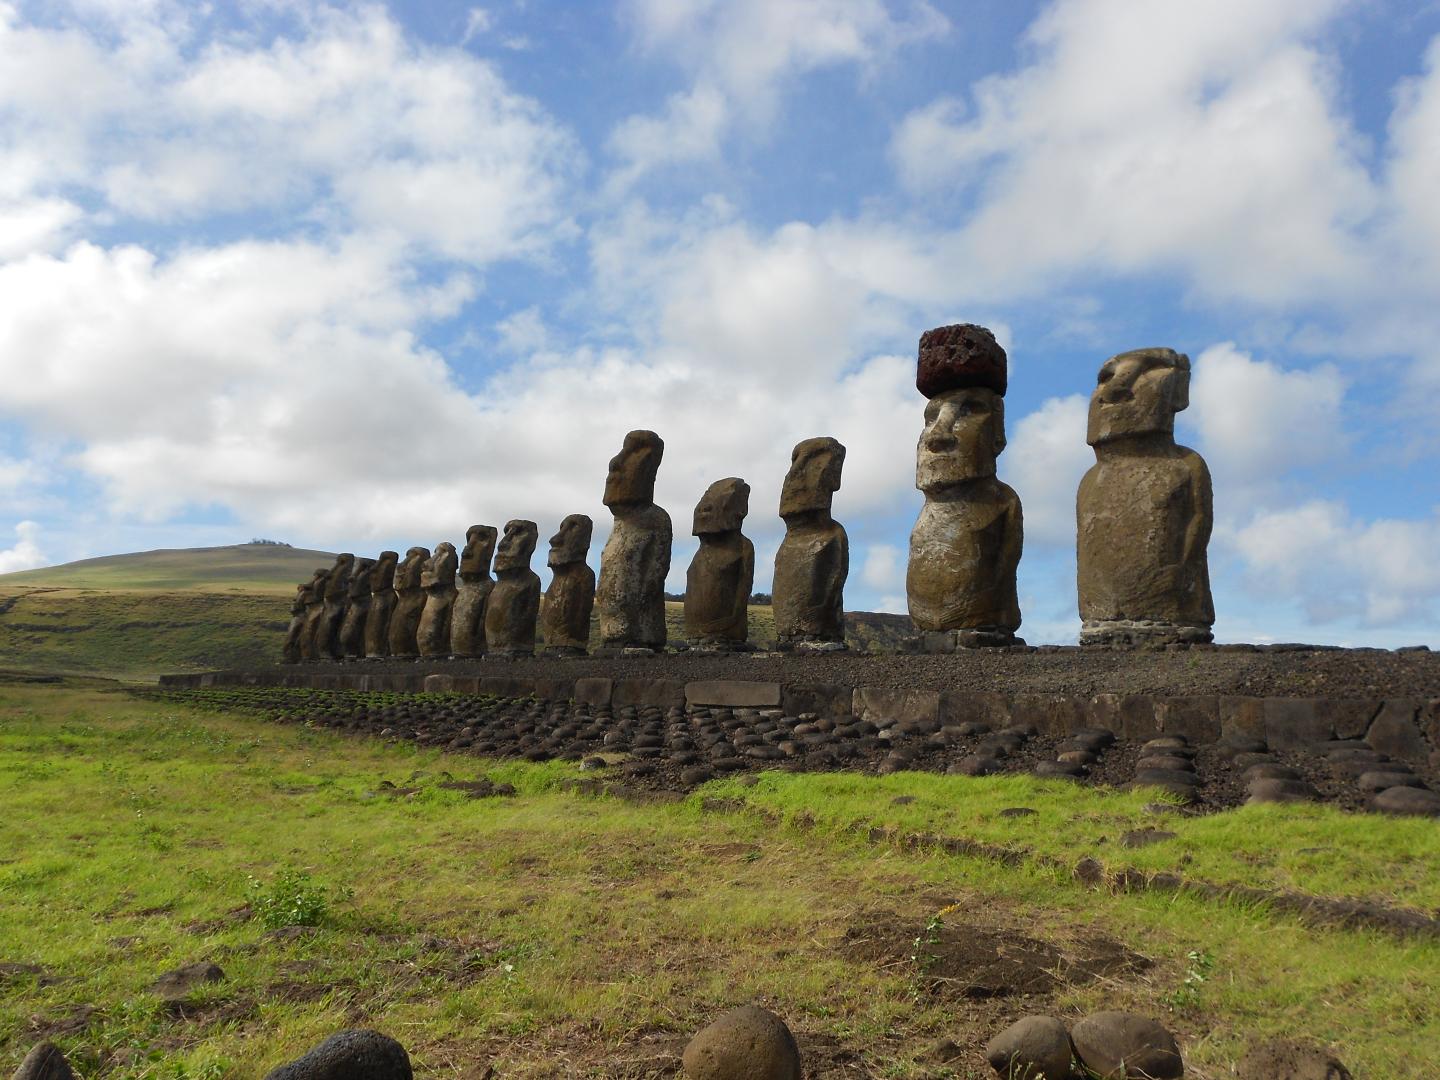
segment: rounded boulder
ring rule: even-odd
[[[682,1060],[685,1075],[693,1080],[801,1080],[800,1056],[794,1037],[784,1022],[772,1012],[754,1005],[746,1005],[726,1013],[694,1036],[684,1050]]]
[[[399,1042],[379,1032],[363,1029],[348,1029],[331,1036],[299,1059],[279,1067],[267,1074],[265,1080],[413,1080],[412,1067],[406,1051]]]
[[[1184,1075],[1183,1063],[1178,1046],[1170,1032],[1154,1020],[1137,1014],[1108,1010],[1085,1017],[1073,1026],[1070,1034],[1076,1055],[1084,1066],[1102,1080],[1173,1080]]]
[[[44,1041],[36,1045],[25,1058],[13,1076],[13,1080],[75,1080],[75,1075],[63,1053],[59,1048],[49,1041]]]
[[[1070,1037],[1062,1021],[1050,1016],[1033,1015],[1024,1017],[992,1038],[985,1048],[986,1059],[998,1074],[1008,1080],[1063,1080],[1071,1074],[1072,1054]]]

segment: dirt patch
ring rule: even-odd
[[[78,1034],[87,1030],[98,1017],[98,1011],[94,1006],[87,1004],[80,1004],[71,1007],[68,1012],[57,1016],[49,1016],[33,1015],[29,1017],[28,1024],[29,1033],[36,1039],[46,1039]]]
[[[1063,985],[1080,985],[1101,977],[1118,978],[1148,969],[1152,962],[1115,941],[1098,936],[1083,939],[1063,948],[1008,928],[976,926],[969,916],[948,921],[901,916],[885,912],[863,915],[846,929],[841,946],[846,952],[895,971],[911,973],[922,991],[943,997],[979,1000],[1006,997],[1047,997]]]

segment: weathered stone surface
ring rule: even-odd
[[[1289,1040],[1270,1040],[1248,1050],[1236,1065],[1237,1080],[1352,1080],[1352,1075],[1343,1064],[1326,1051]]]
[[[343,656],[340,633],[345,613],[350,577],[355,558],[350,552],[338,555],[325,581],[323,611],[320,623],[316,630],[315,650],[317,659],[341,660]]]
[[[684,681],[665,679],[620,679],[614,681],[610,703],[615,707],[630,706],[642,707],[653,706],[665,709],[685,706],[685,685]]]
[[[1250,781],[1247,787],[1248,795],[1247,803],[1277,803],[1315,801],[1319,796],[1318,791],[1309,783],[1302,781],[1282,779],[1259,779]]]
[[[801,1065],[798,1047],[789,1029],[777,1015],[757,1006],[749,1005],[728,1012],[695,1035],[683,1052],[682,1060],[685,1075],[693,1080],[801,1080]]]
[[[165,973],[152,985],[151,991],[166,1002],[181,1002],[193,991],[204,984],[222,981],[225,977],[223,970],[216,963],[203,961],[182,966]]]
[[[1295,749],[1334,739],[1334,726],[1323,699],[1305,698],[1266,698],[1264,704],[1264,738],[1270,749]]]
[[[310,593],[310,582],[298,584],[290,609],[290,619],[282,652],[282,662],[291,664],[300,662],[302,655],[302,645],[301,641],[306,621],[306,614]]]
[[[64,1055],[57,1046],[47,1040],[36,1045],[27,1055],[13,1076],[12,1080],[75,1080],[75,1075]]]
[[[928,330],[921,336],[918,351],[916,388],[928,399],[953,390],[971,388],[985,388],[1003,397],[1007,389],[1008,361],[1005,351],[987,328],[973,324],[954,324]]]
[[[1029,723],[1034,725],[1037,731],[1050,735],[1067,734],[1086,726],[1085,710],[1085,699],[1066,694],[1018,694],[1013,696],[1011,706],[1011,723]]]
[[[1219,714],[1222,739],[1229,740],[1244,738],[1264,740],[1265,734],[1265,707],[1263,698],[1238,696],[1220,696],[1219,701]]]
[[[907,575],[907,599],[912,621],[919,631],[974,630],[984,635],[976,641],[1008,643],[1021,622],[1015,576],[1023,543],[1022,511],[1018,495],[995,476],[997,457],[1005,448],[1003,382],[988,375],[978,381],[924,376],[931,335],[939,341],[958,328],[965,332],[940,350],[959,359],[935,364],[934,371],[947,372],[970,365],[967,355],[983,356],[986,370],[1004,371],[1005,355],[981,327],[964,327],[933,330],[921,339],[920,383],[933,388],[925,412],[925,425],[917,446],[916,486],[926,498],[911,534]],[[990,344],[977,352],[964,343],[980,340],[974,332],[981,332]]]
[[[843,592],[849,569],[848,535],[831,514],[833,495],[840,487],[846,448],[834,438],[821,437],[804,440],[793,448],[790,468],[783,484],[779,512],[786,525],[786,534],[776,554],[772,591],[772,606],[777,644],[781,649],[803,643],[844,642]]]
[[[580,655],[588,651],[591,615],[594,606],[596,582],[595,575],[586,562],[593,531],[593,520],[584,514],[572,514],[565,518],[558,531],[550,540],[548,564],[554,573],[541,601],[539,623],[542,639],[547,651]]]
[[[413,1080],[412,1066],[405,1050],[399,1042],[376,1031],[352,1028],[333,1035],[296,1061],[281,1066],[268,1073],[265,1080]]]
[[[749,486],[743,479],[730,477],[712,483],[695,508],[692,531],[701,543],[688,569],[684,606],[684,625],[687,640],[696,645],[741,646],[748,640],[748,601],[753,587],[754,561],[753,544],[740,532],[748,510]]]
[[[896,722],[919,721],[933,721],[938,729],[940,718],[941,691],[905,690],[877,687],[857,687],[853,692],[852,712],[859,719],[874,722],[882,720],[892,720]]]
[[[992,1068],[1005,1080],[1067,1080],[1070,1074],[1072,1059],[1071,1041],[1064,1024],[1055,1017],[1033,1015],[1024,1017],[992,1038],[985,1047],[985,1055]]]
[[[787,715],[797,716],[808,713],[831,719],[850,717],[853,701],[853,690],[850,686],[830,684],[783,684],[781,691],[781,707]]]
[[[367,576],[371,597],[365,624],[365,654],[367,658],[381,658],[389,655],[389,628],[395,605],[394,578],[399,557],[397,552],[387,550],[381,552]]]
[[[1106,360],[1091,398],[1087,442],[1094,448],[1097,460],[1082,480],[1077,497],[1077,575],[1083,644],[1133,644],[1210,640],[1214,616],[1208,574],[1207,549],[1213,521],[1211,480],[1202,457],[1174,442],[1174,414],[1188,406],[1189,358],[1172,350],[1153,348],[1124,353]]]
[[[1418,721],[1421,702],[1413,700],[1391,700],[1384,702],[1365,735],[1365,741],[1376,750],[1396,759],[1422,766],[1427,764],[1431,748],[1420,729]]]
[[[425,564],[431,555],[429,549],[419,546],[408,548],[404,561],[397,567],[393,576],[393,589],[396,599],[392,612],[388,632],[389,655],[399,658],[411,658],[418,655],[417,633],[427,596],[421,582]]]
[[[535,692],[535,680],[531,678],[508,676],[482,676],[479,680],[479,693],[504,698],[524,698],[533,696]]]
[[[628,433],[619,454],[609,462],[604,501],[614,516],[613,530],[602,554],[596,597],[603,643],[615,647],[663,648],[666,642],[664,582],[670,566],[672,531],[669,515],[653,502],[654,481],[663,455],[664,443],[654,432],[639,430]]]
[[[1156,709],[1159,730],[1166,734],[1176,734],[1186,737],[1191,744],[1215,743],[1221,736],[1220,704],[1218,696],[1202,695],[1200,696],[1160,698],[1155,699]]]
[[[1154,1020],[1132,1013],[1108,1011],[1085,1016],[1073,1026],[1070,1033],[1075,1052],[1082,1064],[1102,1080],[1170,1080],[1184,1076],[1184,1068],[1179,1049],[1172,1035]]]
[[[521,655],[533,653],[534,649],[541,591],[540,578],[529,566],[538,538],[538,527],[534,521],[515,519],[507,522],[494,559],[496,583],[486,604],[485,621],[486,648],[491,655]]]
[[[611,705],[613,690],[613,681],[608,678],[600,678],[592,677],[576,679],[574,686],[574,699],[577,704],[598,705]]]
[[[954,726],[965,724],[979,725],[991,730],[998,730],[1010,724],[1010,698],[1003,694],[981,691],[956,691],[941,691],[938,714],[941,725]]]
[[[685,689],[686,704],[693,706],[711,706],[737,708],[767,708],[779,706],[781,702],[781,685],[777,682],[725,680],[687,682]]]
[[[484,620],[485,606],[494,585],[490,572],[491,561],[498,537],[498,530],[492,526],[477,524],[466,530],[466,542],[459,560],[457,591],[451,614],[451,654],[458,657],[476,657],[484,654],[486,647]]]
[[[453,545],[442,541],[422,566],[421,585],[425,593],[425,600],[417,630],[417,647],[420,655],[426,658],[436,658],[449,656],[451,632],[451,615],[456,596],[455,580],[458,567],[458,556]]]
[[[306,608],[304,625],[301,632],[300,645],[301,660],[311,662],[324,658],[319,651],[322,643],[325,609],[325,593],[330,570],[322,568],[315,570],[306,595]]]
[[[371,598],[369,576],[376,560],[368,558],[358,558],[352,566],[347,589],[346,605],[339,632],[339,643],[341,655],[349,660],[365,656],[365,630]]]
[[[1389,814],[1440,817],[1440,795],[1433,791],[1407,786],[1398,786],[1382,791],[1373,798],[1373,805],[1376,810]]]

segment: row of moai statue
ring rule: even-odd
[[[297,588],[284,654],[287,662],[373,658],[429,658],[527,655],[539,646],[550,655],[584,655],[588,650],[592,609],[598,608],[603,653],[654,652],[667,647],[664,584],[670,568],[672,533],[669,515],[654,503],[654,486],[665,444],[653,431],[633,431],[609,466],[604,498],[615,519],[598,580],[586,562],[594,524],[586,515],[569,515],[550,542],[551,583],[542,596],[539,577],[529,568],[539,532],[534,521],[511,520],[498,544],[495,527],[472,525],[460,555],[450,543],[409,549],[403,562],[390,550],[373,560],[345,554]],[[846,448],[831,437],[805,440],[795,448],[779,508],[788,530],[776,559],[773,600],[779,648],[824,651],[844,649],[843,588],[848,572],[848,540],[829,512],[839,482]],[[749,485],[737,477],[712,483],[694,510],[693,531],[701,543],[687,574],[683,621],[691,648],[724,651],[749,649],[748,605],[754,582],[754,548],[741,531],[748,512]]]
[[[667,647],[664,585],[671,566],[671,518],[653,499],[665,443],[652,431],[632,431],[609,465],[603,500],[615,519],[597,580],[586,563],[593,523],[584,515],[570,515],[549,543],[553,580],[543,596],[530,564],[539,531],[531,520],[511,520],[498,544],[494,527],[473,526],[461,555],[448,543],[368,560],[345,555],[298,589],[285,655],[290,661],[368,657],[461,657],[532,654],[538,640],[548,653],[585,654],[592,608],[598,608],[602,653],[653,652]],[[1115,646],[1209,642],[1214,619],[1206,552],[1213,521],[1211,483],[1203,458],[1174,441],[1174,416],[1188,406],[1189,359],[1171,349],[1151,348],[1119,354],[1104,362],[1090,402],[1087,437],[1097,459],[1080,484],[1077,500],[1078,588],[1082,644]],[[1003,403],[1008,381],[1008,356],[986,328],[962,323],[929,330],[920,339],[916,386],[928,400],[917,450],[916,485],[925,498],[910,539],[906,597],[920,648],[937,651],[1014,644],[1021,619],[1015,578],[1024,543],[1020,497],[995,475],[1005,440]],[[844,650],[843,590],[848,573],[848,536],[830,514],[846,451],[833,437],[807,439],[794,447],[778,510],[787,530],[776,555],[772,591],[778,650]],[[695,507],[692,531],[701,543],[687,573],[683,623],[690,647],[707,651],[746,650],[755,549],[741,531],[748,512],[749,484],[733,476],[713,483]]]

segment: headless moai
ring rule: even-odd
[[[292,664],[300,662],[302,652],[301,641],[305,625],[305,620],[310,588],[309,583],[302,583],[296,587],[296,593],[290,608],[290,619],[282,652],[283,663]]]
[[[565,518],[556,534],[551,538],[547,562],[554,575],[540,603],[539,625],[546,653],[560,655],[584,655],[588,649],[591,616],[594,605],[596,581],[594,572],[585,561],[592,540],[593,522],[589,516],[574,513]]]
[[[957,647],[1013,644],[1021,620],[1015,579],[1024,539],[1019,496],[996,477],[996,459],[1005,447],[1003,396],[1007,385],[1007,356],[988,329],[963,323],[929,330],[920,339],[916,386],[929,400],[917,449],[916,486],[926,498],[910,537],[907,591],[909,612],[926,648],[951,649]]]
[[[1188,406],[1190,359],[1168,348],[1149,348],[1118,354],[1103,364],[1090,403],[1087,438],[1098,459],[1082,479],[1077,496],[1077,572],[1082,644],[1119,645],[1210,642],[1214,613],[1208,575],[1207,548],[1213,524],[1211,478],[1199,453],[1174,443],[1174,415]]]
[[[791,465],[782,488],[779,512],[786,525],[786,534],[776,554],[772,594],[777,648],[828,651],[844,649],[843,592],[849,565],[848,538],[844,528],[831,517],[832,494],[839,489],[846,448],[834,438],[822,437],[804,440],[793,449]]]
[[[603,501],[615,517],[611,535],[603,551],[596,595],[602,641],[608,650],[630,648],[663,650],[667,639],[664,597],[665,580],[670,568],[672,533],[670,516],[653,502],[655,480],[665,443],[655,432],[639,430],[627,433],[621,451],[610,461]]]
[[[703,495],[694,512],[692,533],[699,537],[700,545],[687,571],[687,584],[684,602],[684,626],[687,640],[694,646],[727,649],[745,649],[748,638],[748,604],[753,585],[754,547],[741,531],[748,509],[749,485],[741,479],[731,477],[713,483]]]
[[[364,631],[364,654],[367,659],[379,659],[389,656],[389,627],[396,601],[394,589],[394,578],[399,557],[397,552],[388,550],[382,552],[369,572],[367,584],[370,590],[370,600]]]
[[[422,567],[421,584],[426,596],[417,632],[417,648],[421,656],[428,659],[449,657],[451,644],[451,616],[457,593],[455,580],[458,566],[458,558],[454,545],[442,541]]]
[[[326,582],[322,623],[317,640],[317,655],[319,659],[341,660],[343,656],[340,637],[348,596],[350,575],[354,562],[354,555],[349,553],[339,554]]]
[[[408,549],[404,560],[397,568],[394,575],[395,604],[391,616],[388,632],[389,653],[393,658],[414,659],[418,654],[418,629],[427,597],[422,584],[422,575],[426,561],[430,558],[430,550],[424,547],[416,546]]]
[[[365,655],[365,630],[371,598],[369,579],[375,560],[368,558],[358,558],[352,565],[348,583],[346,607],[339,633],[340,652],[344,659],[359,659]]]
[[[302,662],[314,662],[323,658],[319,648],[323,631],[325,611],[325,594],[329,570],[321,568],[315,571],[307,588],[305,620],[300,636],[300,653]]]
[[[490,573],[491,559],[497,542],[497,530],[492,526],[474,525],[467,530],[465,546],[460,556],[458,589],[451,615],[451,655],[462,658],[478,657],[486,651],[484,620],[485,606],[495,583]]]
[[[504,534],[497,548],[494,562],[496,583],[486,604],[485,621],[486,648],[489,656],[533,655],[541,593],[540,578],[529,566],[538,538],[538,526],[532,521],[517,519],[507,522]]]

